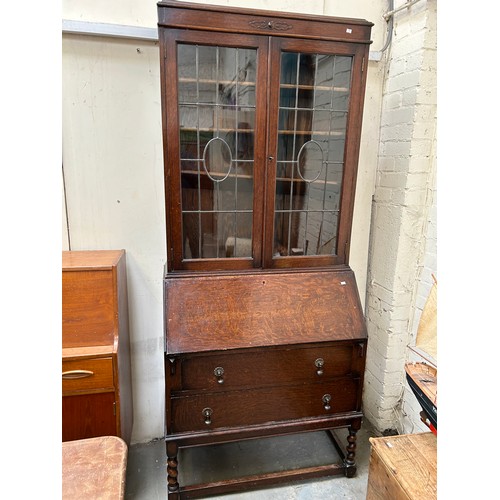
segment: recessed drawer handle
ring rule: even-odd
[[[223,377],[224,373],[224,369],[221,367],[216,367],[214,370],[214,374],[217,379],[217,381],[219,384],[223,384],[224,383],[224,379]]]
[[[324,360],[321,358],[319,358],[315,360],[315,365],[317,369],[316,373],[319,376],[323,375],[324,371],[323,372],[324,364]]]
[[[211,408],[206,408],[202,410],[202,412],[204,419],[206,425],[210,425],[212,422],[211,418],[213,411]]]
[[[322,397],[322,401],[324,405],[324,409],[327,410],[327,411],[331,409],[330,403],[332,398],[330,394],[326,394]]]
[[[70,371],[67,371],[62,373],[62,378],[65,379],[79,379],[89,377],[94,375],[94,371],[84,370],[74,370]]]

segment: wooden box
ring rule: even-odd
[[[370,438],[371,451],[367,495],[367,500],[419,500],[423,499],[430,500],[437,498],[437,437],[431,432],[419,434],[413,434],[376,438]]]

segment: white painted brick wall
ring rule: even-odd
[[[393,40],[387,55],[386,79],[382,108],[379,155],[373,206],[366,307],[369,338],[364,394],[364,410],[367,417],[380,432],[391,428],[405,433],[425,429],[419,418],[420,407],[405,381],[404,363],[408,358],[408,345],[412,342],[421,312],[436,270],[435,147],[436,107],[436,0],[422,0],[413,6],[395,14]],[[395,2],[395,7],[404,2]]]

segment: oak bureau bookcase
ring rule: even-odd
[[[361,403],[367,336],[357,285],[348,261],[371,23],[361,20],[223,7],[166,0],[158,3],[165,180],[167,256],[164,279],[167,482],[169,498],[187,498],[330,474],[355,475],[356,433],[362,421]],[[319,430],[330,433],[342,459],[338,463],[196,485],[180,485],[178,448]],[[348,427],[348,441],[342,446],[332,431]]]

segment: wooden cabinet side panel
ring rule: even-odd
[[[130,445],[133,425],[133,401],[130,344],[128,304],[126,265],[125,255],[123,256],[117,267],[116,289],[118,309],[118,346],[115,361],[115,372],[117,399],[117,422],[119,433],[126,443]]]
[[[385,500],[389,499],[394,500],[411,500],[404,492],[395,478],[394,475],[389,472],[384,463],[376,452],[372,452],[370,460],[368,486],[366,500]]]
[[[349,265],[349,259],[356,187],[361,138],[362,123],[364,104],[369,50],[368,46],[360,45],[355,48],[353,60],[350,101],[346,135],[344,161],[345,162],[341,206],[341,218],[338,237],[339,253],[343,249],[344,257],[343,262]]]
[[[371,454],[368,485],[368,499],[410,499],[414,500],[422,498],[433,499],[437,498],[437,440],[435,435],[429,432],[425,433],[412,434],[375,438],[370,438],[372,450]]]

